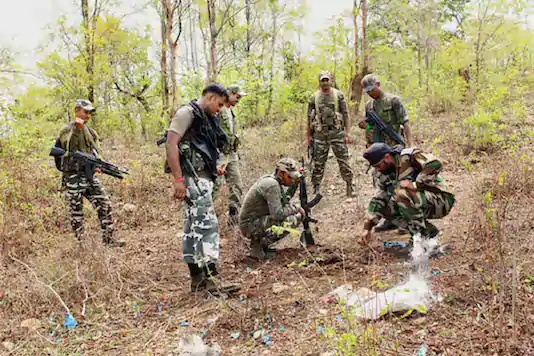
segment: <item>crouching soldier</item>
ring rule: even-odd
[[[286,223],[292,228],[296,228],[301,222],[306,212],[297,204],[291,204],[290,201],[299,186],[299,180],[302,176],[301,171],[296,161],[290,158],[282,158],[277,162],[274,174],[265,175],[258,179],[246,193],[239,218],[239,227],[244,236],[250,239],[251,255],[255,258],[262,260],[270,253],[275,252],[269,249],[271,245],[288,235],[288,231],[278,234],[270,229],[273,225],[282,226]],[[285,192],[284,187],[288,187]]]
[[[371,239],[371,229],[383,218],[393,221],[397,226],[407,229],[413,237],[418,232],[426,239],[436,238],[440,230],[427,219],[439,219],[448,215],[455,203],[455,197],[447,188],[443,178],[439,176],[442,169],[442,163],[437,157],[423,152],[417,148],[404,149],[400,146],[391,147],[383,143],[373,143],[362,156],[379,172],[389,177],[395,188],[394,194],[389,194],[386,186],[379,183],[379,190],[369,203],[368,210],[369,215],[364,224],[365,235],[361,241],[368,244]],[[411,238],[406,247],[401,250],[399,254],[409,254],[414,245]]]

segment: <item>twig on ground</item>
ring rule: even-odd
[[[13,254],[9,253],[9,257],[23,266],[34,276],[37,282],[46,287],[53,293],[69,315],[72,315],[69,308],[60,295],[56,292],[52,286],[40,280],[35,271],[28,265],[12,255]]]
[[[82,280],[79,273],[79,265],[77,261],[76,264],[76,277],[79,283],[81,283],[83,287],[85,296],[83,301],[82,302],[82,307],[81,316],[85,318],[86,303],[89,299],[87,287],[85,283]]]

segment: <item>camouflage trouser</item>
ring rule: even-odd
[[[375,204],[376,218],[385,218],[391,221],[400,227],[407,228],[412,235],[419,231],[424,237],[427,233],[426,219],[439,219],[449,214],[455,203],[455,199],[453,194],[442,192],[437,193],[428,191],[417,191],[414,197],[411,197],[407,190],[403,188],[398,188],[394,197],[385,205],[383,201],[372,199],[370,204]]]
[[[212,197],[213,182],[205,178],[199,178],[198,188],[191,177],[186,177],[185,182],[188,192],[187,194],[195,205],[184,204],[184,231],[182,245],[182,250],[184,261],[189,264],[196,264],[200,267],[204,267],[211,263],[217,263],[219,256],[219,231],[218,220],[214,209]]]
[[[112,237],[114,229],[112,217],[112,212],[111,203],[104,188],[95,175],[91,184],[83,174],[70,174],[62,176],[66,187],[65,193],[65,197],[67,201],[71,224],[77,238],[82,239],[84,232],[83,197],[86,197],[97,211],[104,240],[109,242]]]
[[[322,181],[330,147],[330,145],[337,159],[342,178],[347,182],[352,182],[353,174],[349,162],[348,148],[345,139],[345,132],[342,130],[332,130],[315,133],[314,138],[314,167],[311,180],[313,185],[319,185]]]
[[[239,166],[239,160],[237,152],[233,152],[229,154],[224,156],[223,160],[227,161],[226,169],[227,173],[225,176],[220,176],[216,179],[213,190],[213,200],[215,201],[219,196],[220,190],[225,181],[228,186],[229,192],[229,208],[235,207],[238,211],[241,207],[242,191],[242,181]]]
[[[283,225],[285,220],[281,222],[272,218],[271,216],[265,216],[260,218],[244,224],[240,225],[240,229],[244,236],[252,240],[256,240],[260,242],[265,245],[269,245],[281,239],[289,234],[289,232],[285,231],[282,234],[278,235],[274,232],[269,230],[270,227],[274,225],[281,226]]]

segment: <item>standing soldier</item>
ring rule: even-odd
[[[217,178],[214,187],[213,200],[215,201],[219,195],[220,189],[225,180],[228,185],[229,193],[229,221],[230,225],[234,225],[238,222],[239,210],[241,206],[242,188],[242,181],[239,166],[239,157],[237,151],[240,143],[238,132],[238,124],[232,108],[237,105],[242,97],[246,95],[237,85],[231,85],[227,87],[229,99],[221,110],[219,114],[221,126],[228,137],[228,141],[224,147],[220,155],[218,166],[222,166],[225,171],[224,175]]]
[[[307,137],[308,147],[312,147],[312,158],[314,162],[314,166],[311,180],[314,187],[314,194],[318,194],[320,185],[322,181],[330,147],[330,145],[337,159],[341,175],[346,183],[346,192],[347,196],[352,196],[353,192],[353,187],[352,183],[353,175],[349,162],[348,148],[350,129],[350,121],[346,102],[345,102],[343,93],[339,90],[332,87],[332,80],[329,72],[321,72],[319,76],[319,81],[320,89],[313,95],[309,98],[308,105]]]
[[[84,164],[68,155],[61,159],[62,180],[66,190],[65,194],[72,227],[78,240],[82,242],[84,234],[83,197],[87,198],[97,211],[103,236],[103,242],[110,245],[114,244],[113,236],[114,228],[112,217],[112,209],[110,200],[104,188],[97,177],[93,175],[92,182],[86,177]],[[86,125],[91,118],[91,114],[94,110],[91,101],[84,99],[78,99],[75,104],[75,120],[67,125],[60,131],[57,144],[68,153],[78,151],[96,156],[100,155],[99,139],[97,133]]]
[[[380,86],[380,82],[374,74],[369,74],[364,76],[361,82],[363,90],[372,98],[365,106],[366,113],[372,110],[379,116],[386,125],[390,125],[399,135],[404,136],[408,147],[413,145],[410,127],[406,111],[399,97],[395,95],[384,92]],[[359,121],[359,127],[366,130],[366,135],[367,147],[374,143],[383,142],[391,146],[398,144],[390,137],[384,132],[379,132],[374,128],[372,124],[368,123],[364,120]]]
[[[190,271],[192,292],[206,290],[212,293],[237,291],[239,287],[235,284],[222,282],[218,273],[217,266],[219,255],[219,227],[213,204],[212,195],[213,184],[218,175],[217,166],[218,152],[226,145],[227,138],[214,115],[221,109],[228,97],[228,93],[224,87],[216,82],[205,87],[200,100],[193,100],[187,105],[181,107],[172,119],[167,132],[166,157],[166,167],[165,171],[171,173],[173,181],[173,195],[175,199],[186,200],[184,211],[184,231],[182,245],[183,257]],[[182,164],[192,164],[195,172],[186,172],[182,171]]]
[[[402,137],[404,136],[406,143],[410,148],[413,144],[410,127],[406,111],[399,97],[395,95],[384,92],[380,86],[380,82],[374,74],[368,74],[362,78],[361,82],[363,90],[372,98],[365,106],[366,114],[372,110],[381,118],[385,125],[389,125],[392,129]],[[396,145],[394,138],[389,136],[386,132],[379,132],[373,125],[362,120],[358,123],[360,128],[365,129],[366,143],[367,149],[374,143],[382,142],[392,146]],[[389,193],[392,199],[394,188],[391,181],[388,176],[375,171],[375,178],[379,183],[380,186],[387,187],[384,191]],[[398,227],[387,219],[383,219],[382,222],[375,227],[376,232],[392,230]],[[400,232],[406,231],[401,228]]]
[[[247,192],[239,218],[239,224],[242,234],[250,239],[251,256],[263,261],[270,251],[269,247],[287,235],[287,231],[279,235],[269,229],[274,225],[283,225],[286,221],[293,229],[298,226],[305,214],[304,210],[297,204],[291,204],[290,201],[299,186],[299,179],[304,179],[296,161],[290,158],[282,158],[277,162],[274,174],[265,175],[258,179]],[[284,187],[289,187],[285,192]]]

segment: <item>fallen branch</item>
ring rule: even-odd
[[[54,290],[52,286],[40,280],[35,271],[28,265],[15,257],[10,253],[9,252],[9,257],[16,262],[20,264],[26,268],[35,277],[36,281],[49,289],[56,297],[67,312],[70,315],[72,315],[67,305],[58,293]]]
[[[86,284],[82,281],[80,276],[79,273],[79,265],[77,261],[76,263],[76,277],[79,283],[81,283],[83,287],[85,296],[83,301],[82,303],[82,307],[81,316],[85,318],[86,302],[91,298],[89,298]]]

